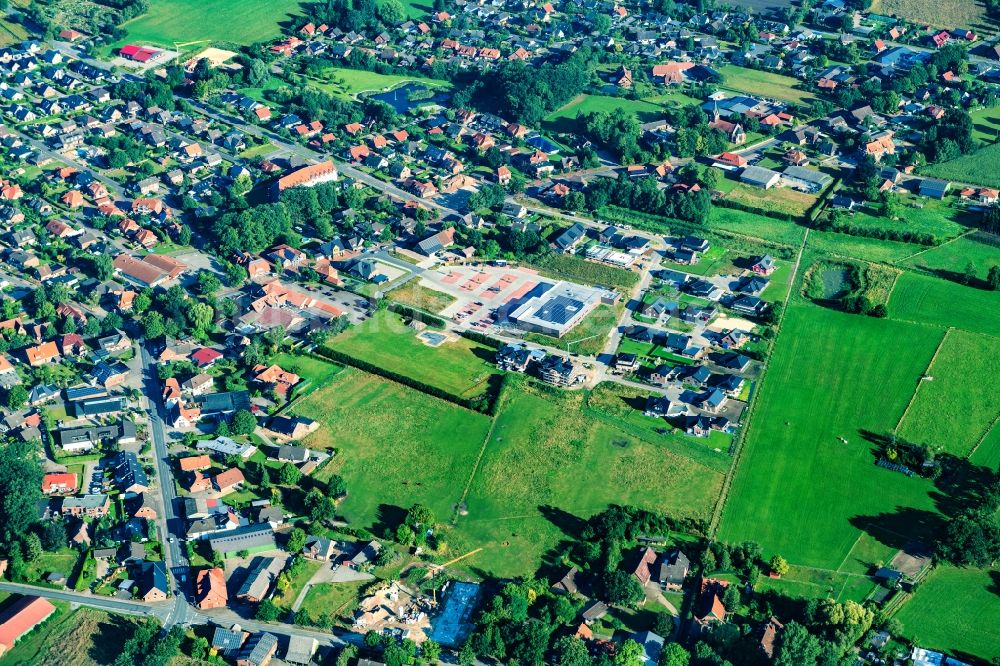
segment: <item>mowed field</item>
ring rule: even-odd
[[[1000,161],[1000,144],[993,144],[952,160],[927,166],[921,170],[922,174],[948,180],[996,188],[1000,187],[1000,171],[995,167]]]
[[[918,526],[880,514],[904,507],[933,512],[929,483],[876,467],[870,443],[861,436],[862,429],[881,435],[893,430],[944,332],[939,328],[854,316],[811,305],[795,304],[789,308],[774,351],[721,522],[719,536],[730,543],[749,539],[759,541],[767,554],[781,553],[790,563],[834,570],[841,569],[864,531],[892,530],[904,534]],[[898,341],[906,340],[905,350]]]
[[[1000,655],[1000,622],[996,622],[1000,600],[1000,571],[995,570],[964,569],[942,566],[936,569],[921,583],[914,596],[904,605],[896,616],[904,625],[904,635],[922,647],[947,651],[964,660],[968,654],[984,660]]]
[[[983,108],[970,111],[970,116],[973,121],[973,137],[977,140],[989,143],[997,142],[1000,138],[1000,106]]]
[[[582,117],[594,112],[609,112],[619,109],[636,116],[641,123],[653,121],[662,115],[662,108],[657,104],[641,100],[631,100],[611,96],[587,94],[574,97],[570,102],[549,114],[543,121],[544,127],[557,131],[573,131],[582,129]]]
[[[933,271],[944,271],[954,273],[963,273],[969,263],[972,263],[981,277],[985,276],[992,265],[1000,265],[1000,236],[979,232],[974,232],[916,255],[906,260],[905,265],[923,268]]]
[[[871,12],[898,16],[921,25],[930,24],[939,27],[951,29],[958,26],[981,29],[987,21],[984,4],[976,0],[875,0],[871,7]]]
[[[435,348],[425,344],[417,337],[417,332],[405,325],[399,316],[388,311],[381,311],[365,322],[351,328],[328,343],[329,347],[380,367],[412,378],[461,397],[474,397],[483,393],[488,387],[491,378],[497,374],[494,363],[495,351],[483,345],[464,338],[447,341]]]
[[[124,24],[128,36],[123,41],[173,48],[175,42],[185,43],[203,41],[200,46],[209,46],[208,42],[233,42],[247,45],[276,38],[281,34],[282,28],[304,23],[302,16],[305,2],[301,0],[243,0],[236,2],[229,0],[151,0],[146,13]]]
[[[941,448],[945,451],[962,457],[967,456],[986,433],[1000,412],[1000,401],[997,396],[996,384],[1000,374],[1000,338],[955,329],[950,331],[927,374],[932,379],[920,382],[914,401],[901,424],[898,433],[905,440]]]
[[[795,78],[776,73],[746,68],[729,64],[718,70],[723,77],[722,88],[741,93],[756,95],[799,104],[810,101],[815,97],[812,93],[795,88],[801,83]]]
[[[340,507],[346,517],[362,526],[379,524],[418,501],[431,507],[441,519],[446,519],[461,494],[490,425],[487,417],[381,378],[352,369],[345,369],[328,385],[296,404],[294,412],[321,422],[321,428],[305,440],[307,447],[336,449],[336,456],[316,473],[321,482],[338,473],[345,479],[349,494]]]
[[[509,391],[466,500],[467,515],[460,516],[453,540],[461,553],[481,546],[485,550],[469,559],[467,565],[502,577],[524,575],[548,560],[546,555],[564,536],[564,530],[613,503],[632,504],[681,516],[707,519],[721,488],[723,475],[670,450],[669,444],[635,436],[585,414],[583,393],[551,393],[519,383]]]
[[[1000,324],[1000,292],[987,291],[968,287],[944,280],[905,271],[897,280],[889,304],[889,315],[895,319],[926,323],[942,326],[953,326],[974,332],[996,335]]]
[[[450,88],[450,84],[446,81],[409,75],[382,74],[370,71],[331,67],[324,70],[324,74],[329,74],[330,80],[326,82],[309,79],[308,85],[332,94],[347,98],[352,98],[360,93],[385,90],[397,87],[406,82],[415,82],[435,88]]]

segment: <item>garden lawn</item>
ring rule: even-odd
[[[902,264],[934,271],[940,271],[953,274],[963,274],[970,261],[977,270],[977,275],[984,278],[991,266],[1000,264],[1000,236],[979,232],[975,232],[923,252],[905,260]]]
[[[308,384],[307,388],[311,390],[324,386],[329,383],[336,374],[343,370],[342,366],[336,364],[321,358],[305,354],[295,353],[281,353],[270,359],[272,363],[279,365],[282,369],[297,374]],[[296,393],[301,392],[297,389]]]
[[[727,65],[718,70],[724,80],[720,87],[736,92],[781,100],[797,104],[803,103],[813,99],[814,95],[810,92],[796,89],[802,83],[795,78],[775,73],[744,68],[736,65]]]
[[[782,221],[741,210],[713,207],[708,224],[709,228],[725,231],[797,247],[801,242],[805,232],[805,228],[789,221]]]
[[[467,481],[490,425],[487,417],[382,378],[349,368],[340,373],[329,385],[309,395],[297,404],[295,412],[319,421],[322,428],[305,440],[305,445],[316,448],[336,448],[336,456],[318,471],[315,478],[321,482],[338,473],[345,479],[349,494],[339,508],[347,519],[361,527],[388,522],[394,531],[402,511],[418,501],[429,506],[441,520],[447,520]]]
[[[390,300],[425,311],[437,314],[455,302],[456,298],[446,293],[421,285],[419,279],[413,279],[385,294]]]
[[[883,434],[894,428],[942,335],[936,328],[845,314],[813,305],[795,304],[788,309],[745,440],[744,449],[721,521],[719,537],[731,543],[751,539],[760,542],[767,557],[778,552],[793,564],[837,570],[846,559],[862,532],[859,526],[877,526],[903,533],[919,528],[892,514],[897,508],[933,511],[929,482],[876,467],[870,444],[858,432],[862,430]]]
[[[697,263],[692,265],[681,264],[665,259],[661,263],[665,266],[687,273],[706,276],[714,276],[733,269],[732,256],[728,254],[726,248],[718,244],[712,244],[708,251],[701,255]]]
[[[1000,144],[993,144],[952,160],[927,166],[921,170],[922,174],[938,178],[996,188],[1000,187],[1000,171],[995,167],[1000,161]]]
[[[325,565],[321,562],[305,558],[301,558],[301,563],[297,574],[291,578],[289,586],[285,592],[278,590],[275,592],[273,600],[276,605],[286,610],[291,608],[299,594],[308,582],[318,570]]]
[[[955,329],[949,332],[933,364],[926,372],[933,380],[920,382],[913,404],[902,423],[898,433],[906,441],[942,447],[944,451],[965,457],[981,439],[1000,413],[1000,405],[996,398],[996,382],[1000,375],[1000,338]]]
[[[591,113],[600,112],[610,112],[619,108],[628,114],[635,115],[640,123],[650,122],[661,116],[663,110],[661,106],[650,101],[625,99],[612,96],[585,94],[575,97],[566,104],[545,117],[543,121],[543,127],[554,131],[567,132],[580,131],[583,127],[583,117]]]
[[[304,2],[300,0],[243,0],[237,3],[230,0],[150,0],[148,12],[122,25],[128,34],[120,43],[150,44],[173,49],[176,43],[205,42],[197,45],[197,49],[209,46],[211,42],[233,42],[244,45],[271,40],[281,35],[283,27],[296,26],[305,22],[302,16]]]
[[[921,646],[946,652],[967,661],[964,655],[971,655],[985,661],[997,656],[1000,643],[1000,604],[997,597],[1000,584],[1000,574],[997,570],[961,569],[940,565],[921,583],[912,599],[905,603],[895,617],[903,624],[905,636]]]
[[[485,392],[492,378],[499,375],[493,363],[495,350],[462,337],[447,341],[436,347],[427,346],[417,336],[417,332],[405,325],[401,317],[388,311],[379,311],[369,320],[351,328],[327,343],[329,347],[382,368],[411,378],[464,398],[475,397]]]
[[[1000,324],[1000,292],[986,291],[911,272],[905,272],[897,279],[889,304],[889,313],[892,318],[944,326],[952,326],[974,332],[996,335]]]
[[[521,382],[511,387],[466,500],[468,515],[462,515],[450,540],[456,554],[482,546],[484,550],[465,561],[468,566],[500,577],[515,576],[534,571],[565,533],[579,528],[578,521],[606,508],[611,503],[631,504],[676,515],[707,519],[718,495],[724,475],[674,453],[669,446],[655,440],[647,441],[585,414],[583,393],[538,388]]]

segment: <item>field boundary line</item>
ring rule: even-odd
[[[966,460],[971,460],[972,457],[981,445],[989,436],[1000,421],[1000,413],[997,414],[991,425],[987,428],[985,432],[966,457]]]
[[[751,397],[751,401],[744,413],[747,424],[740,434],[733,453],[733,460],[723,482],[723,487],[718,501],[712,515],[707,532],[710,539],[714,538],[721,520],[721,515],[725,508],[747,439],[754,424],[752,417],[762,391],[756,389]],[[781,329],[786,316],[803,255],[807,244],[810,229],[806,228],[789,281],[789,288],[782,305],[782,310],[776,326],[776,332],[768,352],[768,361],[757,380],[758,385],[762,387],[766,379],[767,373],[770,368],[771,354],[778,341]]]
[[[841,568],[845,565],[853,550],[858,544],[864,536],[864,531],[861,531],[857,538],[848,551],[844,558],[840,564],[837,568],[836,571],[840,572]]]
[[[501,388],[495,404],[494,414],[491,418],[490,422],[490,426],[485,436],[481,447],[462,493],[456,505],[452,520],[453,525],[457,523],[460,509],[464,503],[471,488],[472,483],[476,475],[489,443],[492,438],[501,411],[507,398],[508,390],[508,385],[505,383]]]
[[[908,261],[913,258],[930,251],[936,249],[943,247],[969,235],[975,233],[979,230],[969,230],[938,245],[928,246],[921,250],[906,257],[897,260],[893,263],[898,264]]]
[[[925,377],[929,376],[931,370],[950,333],[954,330],[953,327],[948,327],[938,345],[927,367],[924,372],[918,380],[910,399],[895,427],[893,432],[898,432],[911,408],[915,401]]]

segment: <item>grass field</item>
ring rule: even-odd
[[[902,199],[904,206],[901,219],[893,220],[874,213],[874,211],[854,212],[849,218],[852,225],[892,231],[904,230],[931,234],[941,241],[953,238],[966,231],[976,223],[977,215],[956,207],[950,206],[946,202],[921,200],[914,197],[907,197]]]
[[[904,265],[951,273],[964,273],[966,266],[971,262],[983,277],[991,266],[1000,264],[1000,236],[979,232],[975,232],[923,252],[904,261]]]
[[[911,256],[922,247],[908,243],[855,236],[834,232],[810,231],[808,243],[809,248],[837,256],[861,259],[869,261],[892,263],[899,261]]]
[[[626,112],[635,115],[641,124],[658,119],[662,114],[662,107],[650,101],[625,99],[611,96],[586,94],[576,96],[568,103],[546,116],[543,121],[543,127],[554,131],[565,132],[578,131],[582,129],[582,122],[577,118],[596,112],[608,112],[620,108]]]
[[[152,44],[173,49],[175,43],[205,42],[197,48],[208,46],[210,42],[233,42],[246,45],[276,38],[281,34],[283,28],[295,26],[304,22],[301,17],[304,0],[248,0],[238,3],[227,0],[152,0],[146,13],[124,24],[128,36],[121,43]]]
[[[956,25],[980,30],[987,22],[984,5],[976,0],[876,0],[872,3],[871,12],[898,16],[920,25],[929,24],[939,27],[951,29]]]
[[[332,94],[336,94],[346,98],[352,98],[359,93],[373,91],[379,91],[393,88],[407,82],[413,81],[437,88],[449,88],[450,84],[446,81],[409,75],[388,75],[362,70],[331,67],[323,71],[329,77],[327,81],[318,81],[314,79],[308,79],[308,85]]]
[[[920,170],[922,174],[953,181],[996,188],[1000,187],[1000,171],[994,167],[1000,162],[1000,144],[992,144],[969,154],[944,162],[927,166]]]
[[[735,201],[762,211],[781,213],[801,217],[805,215],[808,210],[817,200],[816,196],[788,188],[780,187],[771,189],[767,191],[741,184],[738,184],[732,188],[725,198]]]
[[[624,305],[620,304],[614,307],[606,305],[599,305],[573,328],[561,338],[555,338],[539,333],[525,333],[524,340],[538,344],[548,346],[583,355],[595,355],[601,352],[606,344],[610,333],[618,323]]]
[[[968,654],[984,661],[997,656],[1000,643],[1000,622],[996,621],[1000,590],[1000,573],[996,570],[960,569],[940,565],[921,584],[913,597],[901,608],[896,617],[903,624],[905,636],[924,647],[945,651],[964,660]]]
[[[326,613],[341,615],[355,606],[360,599],[359,590],[368,581],[357,581],[342,583],[321,583],[311,587],[304,600],[301,608],[307,611],[314,618]]]
[[[365,322],[351,328],[328,343],[330,347],[393,372],[405,375],[458,396],[473,397],[482,394],[487,388],[491,377],[497,374],[493,361],[495,354],[494,350],[465,338],[446,341],[436,348],[422,343],[414,330],[405,325],[399,315],[382,310]]]
[[[860,436],[861,429],[883,434],[894,428],[943,333],[932,327],[848,315],[811,305],[793,304],[788,311],[769,366],[720,527],[720,538],[732,542],[750,539],[760,542],[767,554],[780,553],[793,564],[837,570],[847,561],[862,532],[859,526],[881,523],[880,527],[904,533],[915,528],[893,514],[876,519],[879,514],[905,508],[931,511],[930,484],[876,467],[869,443]],[[906,353],[898,353],[898,340],[906,340]]]
[[[344,368],[323,359],[301,354],[281,353],[271,359],[271,362],[279,365],[285,370],[299,375],[304,381],[309,383],[308,388],[313,389],[324,386],[331,381],[334,376]]]
[[[980,440],[1000,412],[1000,405],[996,400],[995,381],[1000,375],[1000,338],[958,330],[949,332],[932,366],[926,371],[933,380],[920,382],[914,402],[902,423],[898,434],[908,441],[942,447],[944,451],[965,457]]]
[[[970,111],[970,116],[973,122],[973,136],[976,140],[988,143],[993,143],[1000,140],[1000,106],[983,108]]]
[[[797,247],[801,242],[805,232],[805,228],[792,222],[782,221],[756,214],[738,210],[718,207],[713,207],[708,224],[709,228],[716,229]]]
[[[131,634],[134,623],[133,619],[89,608],[79,608],[70,613],[61,602],[55,602],[58,610],[40,629],[31,633],[16,645],[13,650],[5,654],[3,660],[5,664],[24,664],[34,666],[106,666],[113,663],[119,654],[124,643]]]
[[[600,285],[611,288],[624,289],[630,288],[637,284],[640,278],[639,273],[594,262],[573,255],[550,253],[531,266],[546,276],[558,279],[588,284]]]
[[[943,280],[910,272],[904,272],[897,280],[889,305],[889,313],[892,318],[933,324],[940,326],[952,326],[969,331],[995,335],[1000,325],[1000,292],[986,291],[964,286]]]
[[[413,307],[434,313],[439,313],[457,300],[455,297],[440,291],[420,285],[418,279],[414,279],[388,292],[387,297],[391,300]]]
[[[345,369],[327,386],[313,393],[297,404],[295,412],[320,421],[322,428],[305,440],[306,445],[318,448],[336,448],[336,457],[317,472],[316,478],[322,481],[338,473],[346,480],[349,494],[340,507],[347,519],[361,526],[391,522],[399,506],[404,510],[417,501],[428,505],[443,519],[449,516],[468,478],[489,426],[488,418],[411,389],[353,369]]]
[[[771,98],[799,104],[812,100],[814,96],[811,92],[795,89],[801,83],[795,78],[771,72],[755,70],[732,65],[727,65],[718,70],[723,77],[722,88],[741,93]]]
[[[20,24],[5,18],[0,21],[0,47],[4,47],[19,43],[29,38],[28,31]]]
[[[512,389],[503,407],[467,499],[468,515],[460,517],[453,542],[459,553],[480,546],[485,550],[467,560],[470,566],[501,576],[514,576],[534,571],[563,535],[562,530],[612,503],[627,503],[669,512],[676,516],[708,517],[721,486],[723,475],[672,452],[669,446],[641,439],[583,414],[584,396],[580,393],[558,393],[521,386]]]

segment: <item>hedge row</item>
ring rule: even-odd
[[[477,331],[467,330],[459,331],[459,335],[465,338],[483,345],[495,350],[498,350],[507,344],[502,341]]]
[[[401,316],[406,317],[425,324],[433,328],[440,329],[444,329],[446,325],[445,320],[429,313],[395,302],[390,302],[386,305],[388,310]]]

